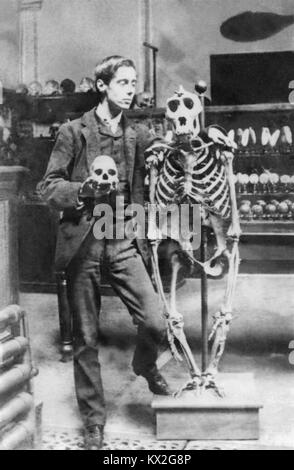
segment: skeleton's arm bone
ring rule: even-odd
[[[158,177],[158,168],[154,167],[156,166],[151,166],[149,174],[149,200],[151,204],[155,204],[155,197],[156,185]]]
[[[223,151],[221,156],[223,163],[224,163],[228,181],[230,192],[230,196],[232,216],[232,220],[231,225],[228,231],[228,236],[234,238],[239,239],[241,235],[241,231],[238,212],[235,186],[233,170],[233,160],[234,156],[232,152],[227,151]]]

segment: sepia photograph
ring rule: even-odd
[[[294,0],[0,0],[0,450],[102,451],[98,462],[104,465],[192,465],[195,451],[220,450],[294,450]]]

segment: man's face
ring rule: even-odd
[[[112,108],[121,110],[125,109],[129,109],[136,91],[137,76],[136,72],[133,67],[127,66],[121,66],[116,72],[109,85],[105,85],[105,94],[109,104]]]

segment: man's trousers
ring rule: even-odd
[[[120,240],[96,240],[91,232],[70,264],[67,272],[68,288],[68,297],[73,319],[73,336],[74,376],[77,399],[82,418],[85,426],[90,426],[98,424],[105,424],[106,416],[105,403],[98,356],[99,333],[98,322],[101,303],[100,284],[101,277],[100,270],[102,263],[106,267],[109,281],[112,287],[127,307],[138,330],[137,343],[133,360],[133,369],[136,374],[140,375],[154,367],[157,358],[158,344],[164,336],[165,326],[159,299],[155,291],[142,259],[137,250],[136,242],[128,239]]]

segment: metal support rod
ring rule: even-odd
[[[205,372],[208,362],[208,291],[207,276],[203,269],[201,275],[201,318],[202,340],[202,372]],[[207,89],[206,83],[202,80],[195,85],[195,89],[198,94],[201,101],[202,107],[202,111],[200,115],[200,127],[202,131],[205,127],[205,105],[204,96]],[[201,230],[201,261],[204,263],[207,257],[207,231],[206,227],[202,225]]]
[[[156,55],[157,51],[155,50],[153,50],[153,89],[154,103],[154,107],[157,107],[157,86],[156,61]]]
[[[152,45],[147,42],[143,42],[143,45],[148,48],[152,50],[153,66],[153,91],[154,103],[154,107],[158,106],[157,105],[157,72],[156,55],[159,49],[156,47]]]
[[[207,276],[204,270],[202,268],[201,275],[201,317],[202,339],[202,371],[203,373],[206,369],[208,361],[208,291]],[[207,232],[206,227],[202,226],[201,231],[201,261],[204,263],[207,257]]]

